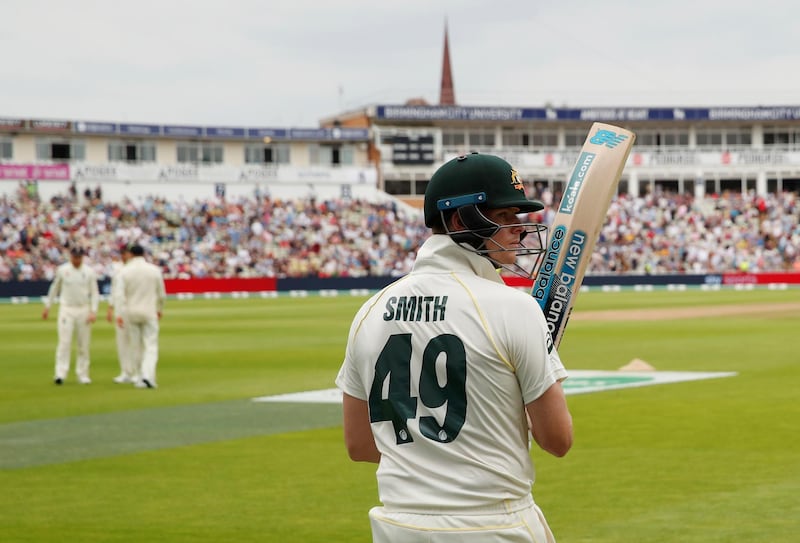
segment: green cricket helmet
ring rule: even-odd
[[[497,156],[475,153],[460,156],[449,161],[440,167],[431,178],[426,188],[424,202],[425,226],[432,227],[440,222],[442,212],[466,205],[482,205],[488,208],[518,207],[521,213],[535,212],[544,208],[542,202],[526,199],[524,186],[517,172],[508,162]]]
[[[488,209],[517,208],[520,215],[543,210],[542,202],[526,198],[523,182],[515,169],[501,157],[485,154],[473,153],[452,159],[440,167],[431,178],[426,189],[424,203],[425,225],[432,228],[440,227],[458,244],[489,259],[496,265],[524,277],[531,277],[538,266],[544,251],[547,227],[542,224],[523,222],[507,225],[500,225],[489,219],[483,212]],[[513,228],[519,231],[520,237],[513,247],[505,247],[490,239],[503,228]],[[525,257],[529,261],[522,266],[515,258],[512,264],[498,262],[499,253],[512,253],[517,257]],[[450,230],[448,217],[455,212],[465,228],[458,230]]]

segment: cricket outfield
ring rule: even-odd
[[[158,390],[140,390],[110,382],[117,372],[112,325],[104,321],[95,325],[92,344],[92,385],[80,386],[72,378],[61,388],[51,384],[56,325],[40,320],[40,305],[0,305],[3,388],[0,403],[0,540],[18,542],[70,541],[171,542],[238,541],[370,541],[366,512],[377,500],[373,466],[349,462],[341,440],[340,411],[337,404],[254,402],[254,398],[330,388],[342,357],[349,321],[364,297],[169,301],[162,326]],[[733,377],[603,391],[569,396],[577,436],[573,450],[563,460],[532,450],[538,474],[534,494],[561,542],[678,541],[699,542],[744,540],[793,542],[800,527],[800,462],[796,421],[800,416],[796,390],[800,367],[794,336],[800,325],[800,290],[581,293],[560,350],[567,368],[610,371],[639,357],[664,372],[736,372]]]

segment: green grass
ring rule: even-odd
[[[95,324],[92,343],[92,385],[52,385],[56,322],[40,320],[40,305],[0,305],[0,542],[217,542],[221,541],[338,542],[370,541],[367,510],[378,502],[373,466],[348,461],[342,442],[338,407],[251,403],[254,396],[331,387],[341,361],[350,320],[363,297],[170,301],[162,325],[158,390],[138,390],[110,382],[118,372],[112,326],[105,321]],[[533,449],[538,478],[533,492],[560,542],[795,542],[800,528],[800,438],[798,434],[800,365],[796,339],[800,316],[785,313],[659,321],[572,321],[560,351],[566,366],[577,369],[615,369],[638,357],[663,370],[737,371],[736,377],[569,396],[577,436],[573,451],[560,460]],[[575,311],[800,302],[800,291],[722,291],[582,293]]]

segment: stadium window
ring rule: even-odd
[[[565,130],[564,137],[565,135],[565,147],[581,147],[586,139],[586,135],[587,131],[583,129],[578,130]]]
[[[411,180],[405,180],[387,179],[384,183],[384,189],[386,193],[393,195],[411,195]]]
[[[56,161],[85,160],[85,143],[81,141],[63,140],[55,140],[44,139],[36,141],[36,156],[37,160],[52,160]]]
[[[419,195],[424,195],[429,182],[428,178],[423,180],[414,180],[414,187],[415,191],[414,194]]]
[[[510,128],[504,128],[502,132],[502,147],[525,147],[529,146],[530,138],[526,132]]]
[[[137,149],[139,155],[138,162],[156,162],[156,144],[147,142],[142,142],[138,144]]]
[[[340,160],[340,164],[347,165],[353,165],[355,161],[355,148],[351,145],[342,145],[340,148],[340,154],[339,158]]]
[[[722,147],[723,135],[722,131],[718,130],[703,130],[697,132],[696,141],[698,147]]]
[[[555,149],[558,145],[558,136],[557,132],[543,131],[541,132],[533,132],[531,141],[534,148],[550,148]]]
[[[333,164],[333,157],[332,148],[329,146],[325,146],[318,144],[309,144],[308,148],[309,154],[309,163],[312,165],[329,165]]]
[[[719,184],[721,192],[725,192],[742,193],[743,189],[743,181],[741,178],[737,179],[726,178],[724,179],[720,179]]]
[[[463,149],[466,141],[465,134],[463,131],[454,131],[446,130],[442,132],[442,143],[443,147],[448,148],[454,148]]]
[[[709,145],[709,138],[707,134],[705,133],[698,132],[696,135],[696,146],[699,147],[705,146]]]
[[[684,147],[688,146],[689,136],[688,132],[680,131],[666,131],[661,134],[661,146],[678,147]]]
[[[674,194],[679,192],[679,179],[655,179],[653,183],[654,189],[657,194]]]
[[[787,129],[782,129],[775,127],[768,128],[765,128],[763,137],[764,139],[764,145],[779,146],[786,146],[792,143],[800,143],[800,138],[798,134]]]
[[[51,146],[51,158],[54,160],[68,160],[71,158],[70,151],[70,145],[67,143],[52,143]]]
[[[658,138],[658,134],[655,132],[648,132],[642,131],[636,133],[636,139],[635,143],[637,147],[653,147],[657,146]]]
[[[777,193],[779,189],[778,190],[779,183],[780,185],[779,179],[773,178],[768,178],[767,181],[767,192],[771,194]]]
[[[13,147],[11,139],[2,138],[0,141],[0,160],[11,159],[13,158]]]
[[[245,163],[254,164],[288,164],[290,161],[290,146],[283,144],[278,144],[266,145],[258,144],[256,145],[250,145],[245,148]]]
[[[199,162],[206,163],[223,163],[223,148],[221,144],[192,142],[178,142],[176,146],[177,154],[177,161],[180,163],[195,163]]]
[[[796,178],[787,178],[781,180],[782,182],[781,187],[783,191],[788,192],[792,192],[800,195],[800,179]]]
[[[199,159],[199,152],[198,145],[194,143],[188,143],[180,142],[176,144],[177,156],[177,161],[180,163],[196,163]]]
[[[470,150],[478,150],[482,148],[493,148],[495,144],[495,133],[493,129],[473,129],[470,130],[468,139]]]
[[[313,165],[353,165],[355,152],[353,145],[339,145],[309,144],[308,148],[309,152],[309,163]]]
[[[123,144],[119,142],[110,142],[107,149],[108,157],[109,162],[121,161],[125,159],[123,159]]]
[[[203,163],[223,163],[223,149],[222,145],[218,144],[211,144],[209,143],[201,145],[201,154]]]
[[[741,129],[728,131],[725,135],[725,142],[727,147],[742,146],[750,146],[752,141],[751,130],[742,127]]]
[[[155,162],[156,151],[155,150],[155,144],[148,142],[135,142],[113,141],[108,144],[108,158],[110,162],[131,162],[135,163],[144,162]]]

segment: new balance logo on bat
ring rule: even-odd
[[[592,144],[604,145],[609,148],[613,148],[627,139],[628,136],[622,134],[618,134],[612,131],[601,129],[589,140]]]

